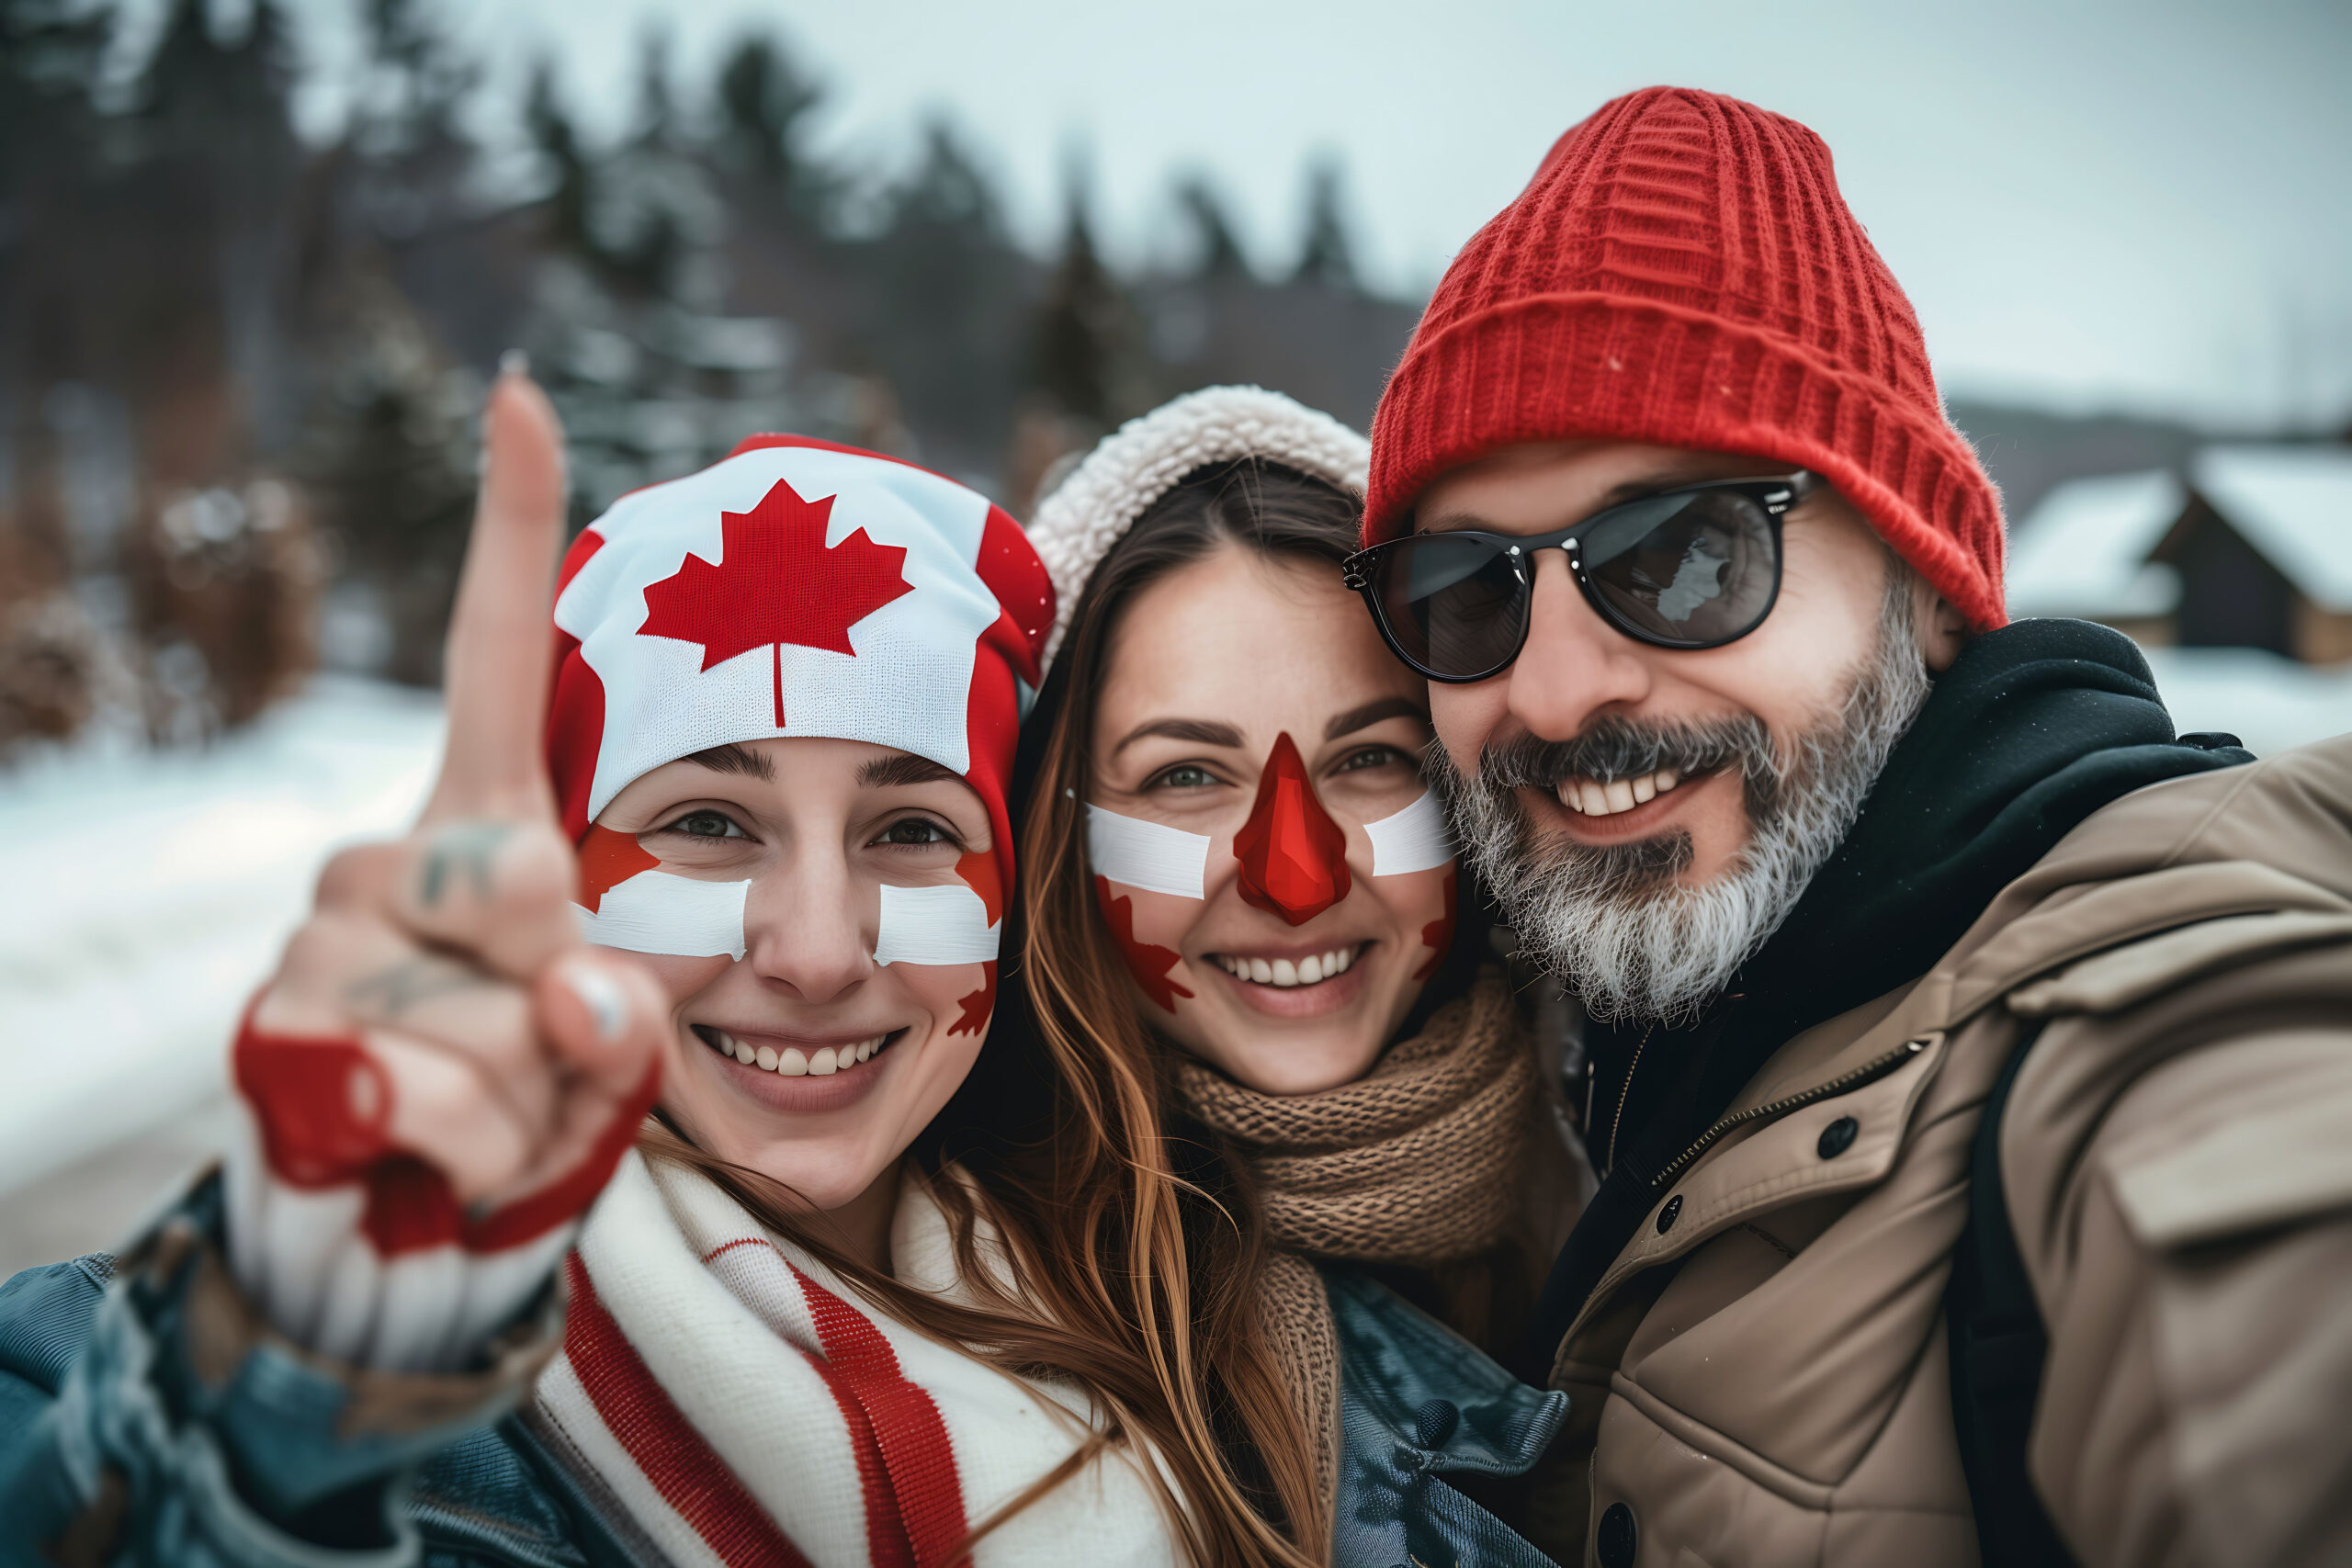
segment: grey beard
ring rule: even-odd
[[[1596,1017],[1681,1021],[1696,1013],[1777,931],[1818,869],[1845,839],[1893,750],[1923,705],[1931,682],[1917,637],[1910,570],[1894,566],[1882,611],[1878,645],[1859,670],[1840,711],[1794,739],[1783,762],[1764,723],[1753,716],[1668,728],[1606,718],[1566,742],[1525,738],[1486,752],[1476,778],[1464,778],[1439,751],[1431,770],[1470,861],[1499,901],[1525,954],[1561,977]],[[1700,886],[1677,882],[1694,858],[1688,831],[1598,848],[1537,830],[1513,791],[1521,785],[1551,790],[1562,777],[1635,778],[1665,766],[1689,774],[1736,768],[1743,780],[1750,834],[1727,874]]]

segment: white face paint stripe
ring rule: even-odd
[[[727,956],[740,960],[745,953],[745,910],[751,881],[711,882],[649,869],[605,890],[595,912],[575,905],[585,940],[592,944],[635,952],[682,956]]]
[[[1116,814],[1091,805],[1087,807],[1088,853],[1093,871],[1114,883],[1149,891],[1203,899],[1210,837]]]
[[[955,964],[993,961],[998,957],[1001,927],[989,923],[985,903],[970,887],[960,884],[910,887],[883,884],[875,957],[876,964]]]
[[[1373,846],[1374,875],[1393,875],[1438,868],[1453,861],[1456,851],[1443,811],[1434,793],[1425,792],[1411,804],[1397,813],[1364,826]]]

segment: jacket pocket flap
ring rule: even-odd
[[[2352,914],[2294,910],[2229,916],[2175,929],[2079,961],[2053,974],[2012,990],[2007,1002],[2014,1014],[2032,1018],[2077,1013],[2106,1013],[2126,1009],[2219,968],[2243,962],[2256,955],[2334,942],[2352,942]]]
[[[2177,1248],[2256,1233],[2332,1210],[2352,1208],[2352,1140],[2345,1136],[2346,1107],[2331,1095],[2218,1128],[2179,1147],[2109,1168],[2120,1209],[2134,1235],[2151,1248]]]

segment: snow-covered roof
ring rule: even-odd
[[[2007,597],[2012,615],[2113,619],[2164,615],[2177,608],[2179,582],[2169,568],[2150,565],[2146,558],[2186,507],[2187,495],[2177,477],[2165,469],[2075,479],[2052,490],[2017,530],[2007,574]]]
[[[2215,446],[2199,451],[2190,471],[2197,491],[2310,600],[2331,611],[2352,612],[2352,449],[2335,447]]]

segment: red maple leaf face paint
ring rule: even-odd
[[[982,965],[983,977],[981,988],[958,998],[959,1017],[947,1032],[950,1035],[962,1034],[980,1035],[985,1032],[990,1021],[997,998],[998,981],[998,963],[987,960]]]
[[[1295,742],[1286,730],[1278,735],[1262,774],[1251,814],[1233,840],[1234,852],[1241,864],[1238,891],[1252,906],[1282,917],[1290,926],[1301,926],[1347,897],[1351,886],[1345,830],[1323,809]]]
[[[1421,934],[1423,944],[1432,951],[1427,960],[1411,976],[1416,983],[1425,982],[1433,976],[1452,946],[1457,923],[1458,905],[1457,871],[1448,867],[1443,881],[1443,909],[1440,919],[1424,926]]]
[[[991,850],[966,853],[956,862],[956,874],[981,898],[988,919],[993,928],[1001,922],[1002,907],[1001,877],[995,852]],[[949,1034],[984,1034],[992,1017],[998,991],[998,964],[992,960],[982,963],[982,987],[958,999],[959,1016],[948,1031]]]
[[[862,527],[829,548],[824,542],[834,497],[807,502],[780,479],[750,513],[722,513],[723,561],[717,565],[689,553],[673,575],[645,589],[647,612],[638,635],[670,637],[702,645],[704,671],[756,648],[775,648],[775,724],[784,728],[782,648],[786,643],[854,655],[849,628],[913,589],[903,578],[906,547],[876,544]]]
[[[1134,929],[1135,914],[1132,897],[1113,896],[1109,880],[1099,874],[1093,879],[1099,908],[1130,972],[1148,999],[1163,1010],[1174,1015],[1176,998],[1192,998],[1196,994],[1173,980],[1170,972],[1182,957],[1176,951],[1144,942],[1137,938]]]
[[[592,913],[601,911],[604,897],[613,887],[661,864],[660,858],[641,847],[636,836],[593,824],[577,848],[581,904]]]

